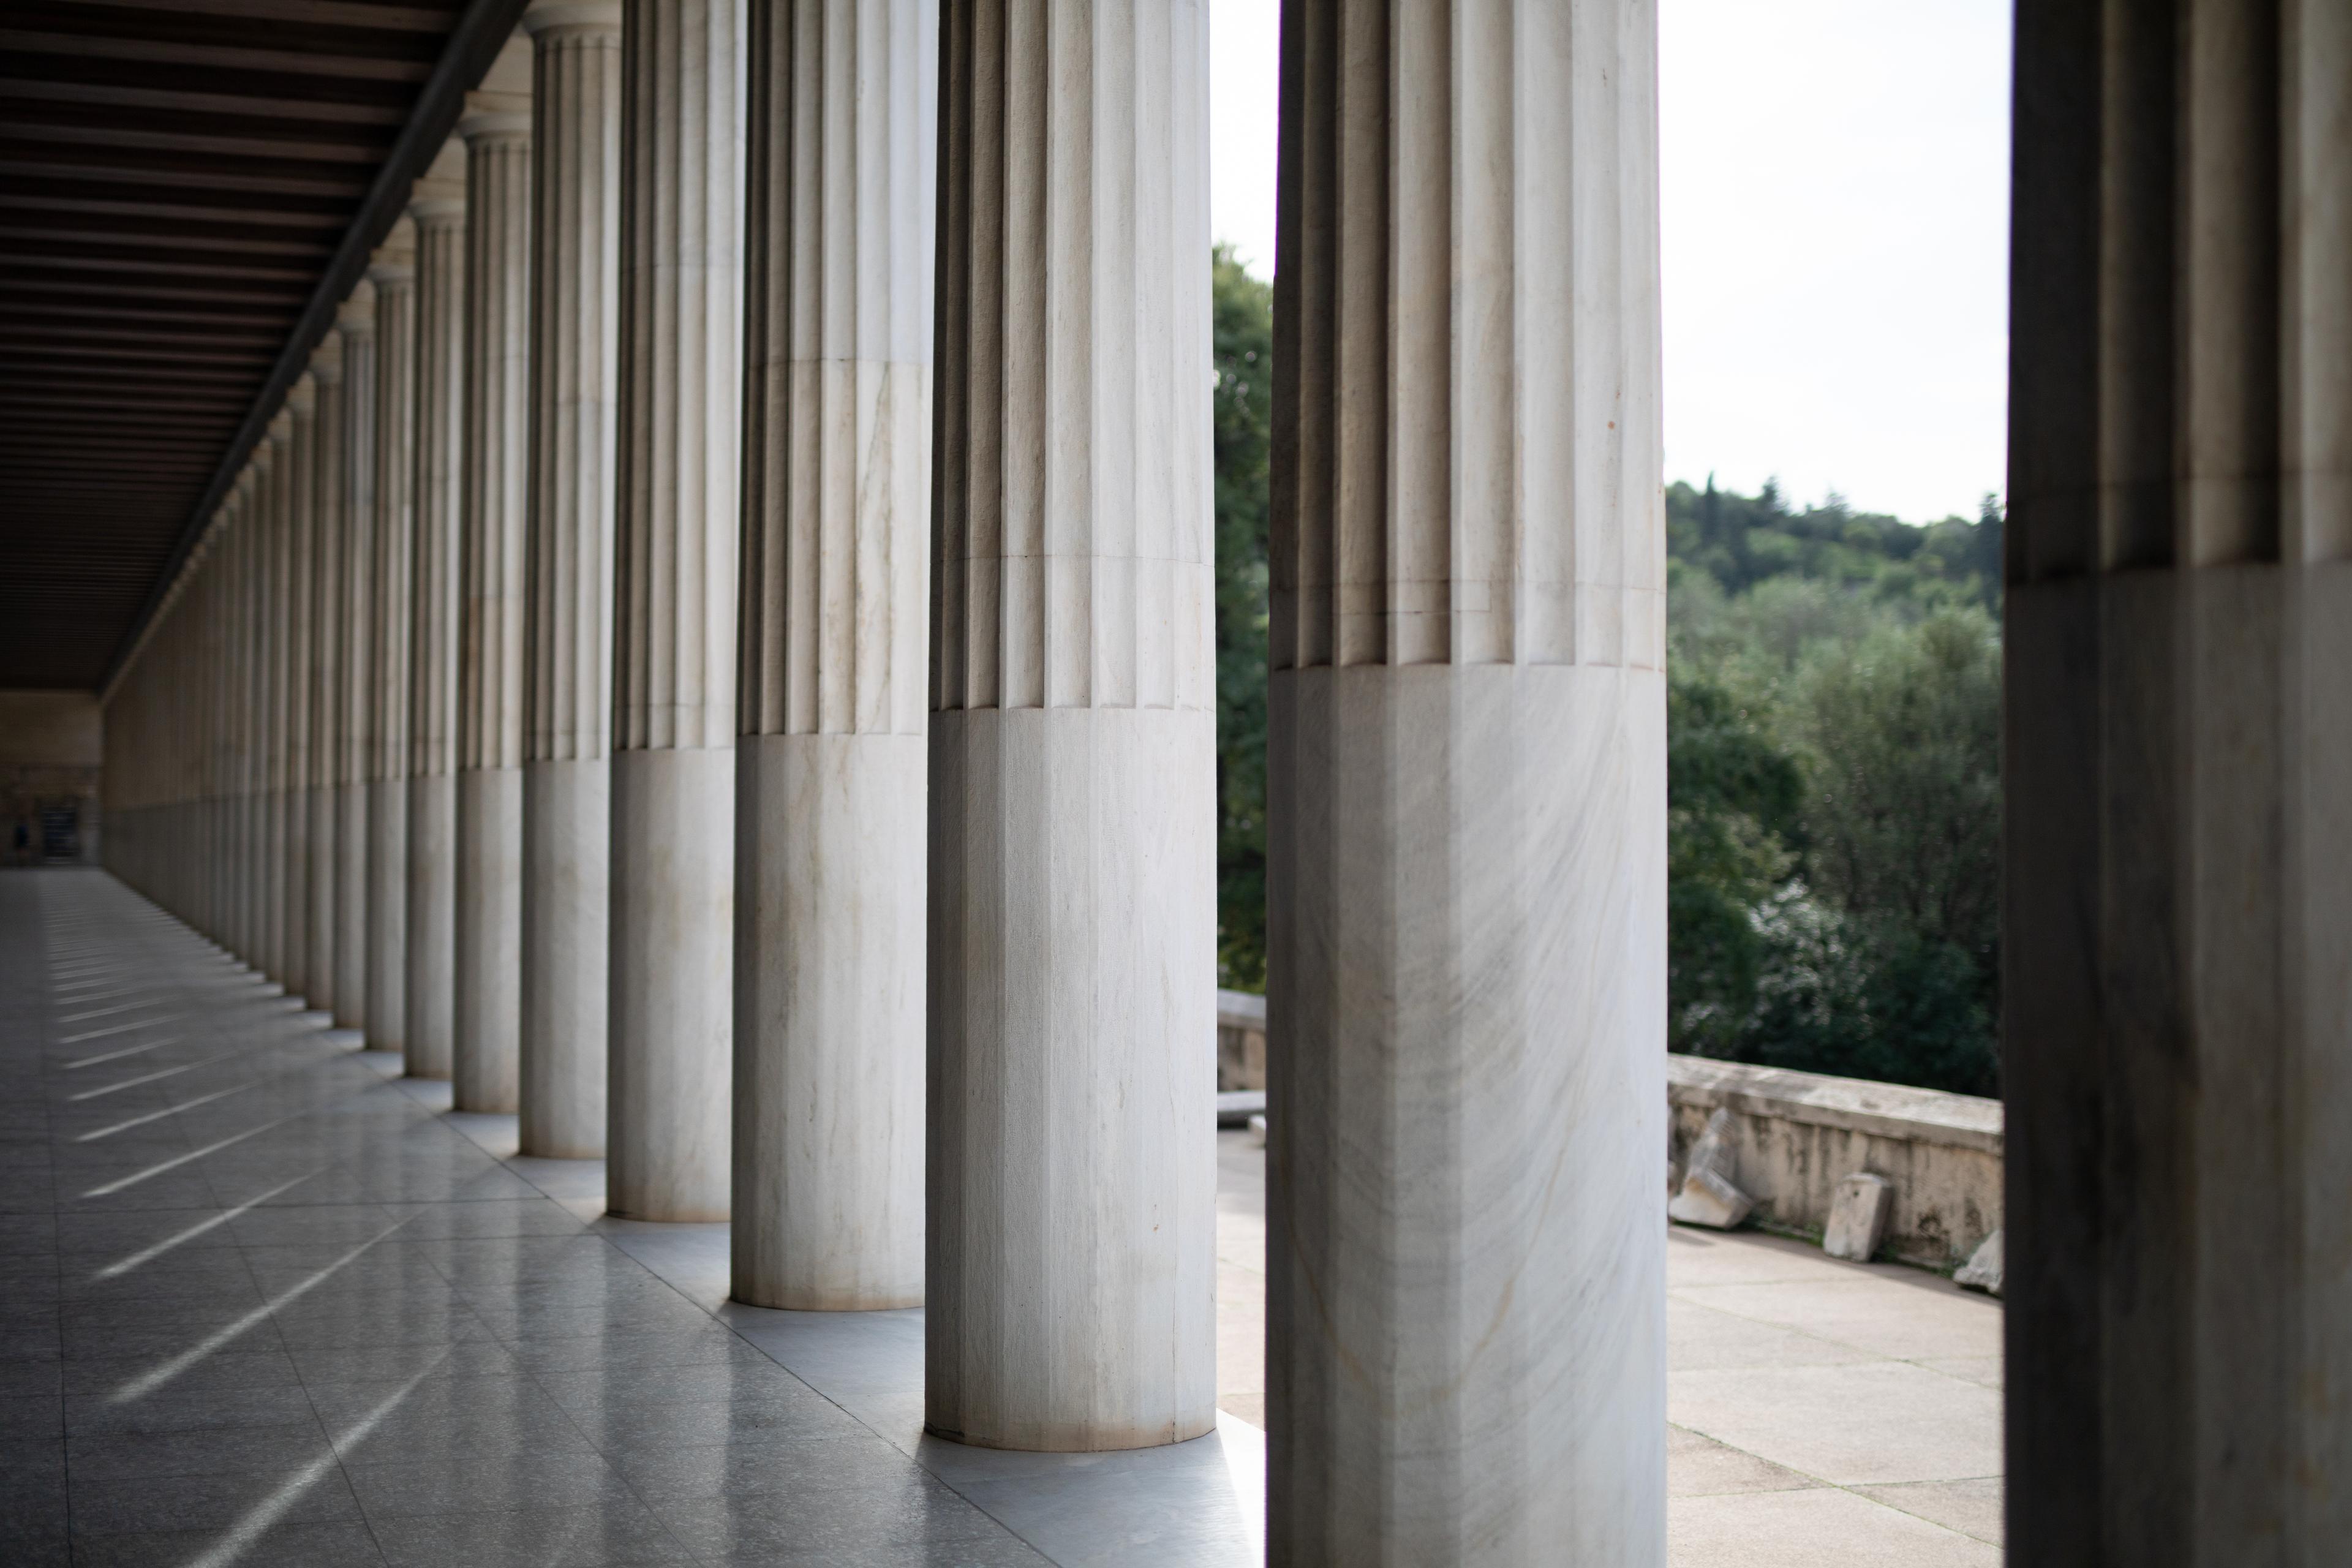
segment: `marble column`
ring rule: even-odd
[[[365,752],[367,709],[374,698],[370,573],[373,566],[376,383],[375,303],[373,284],[363,279],[337,312],[337,327],[343,360],[342,521],[341,561],[336,593],[339,645],[332,774],[336,817],[334,1021],[338,1026],[364,1030],[368,1017],[369,824]]]
[[[936,0],[751,0],[744,544],[737,773],[732,1295],[761,1307],[827,1310],[912,1307],[923,1302],[926,699],[938,12]]]
[[[316,371],[306,371],[287,395],[292,426],[279,475],[281,573],[275,602],[285,625],[278,646],[280,755],[278,828],[281,884],[279,923],[281,980],[287,994],[304,998],[306,1009],[316,1006],[310,967],[310,684],[315,655],[312,592],[317,422]]]
[[[311,355],[311,374],[316,385],[312,464],[309,514],[310,642],[304,679],[307,744],[304,795],[307,997],[311,1009],[336,1013],[339,803],[334,777],[344,628],[341,600],[345,534],[346,427],[341,342],[331,331]]]
[[[229,504],[231,563],[226,608],[232,649],[226,673],[227,773],[225,808],[225,865],[227,945],[245,965],[257,968],[254,909],[252,896],[255,846],[251,828],[255,733],[252,689],[258,631],[254,606],[254,580],[257,524],[254,501],[258,457],[249,458],[234,485]]]
[[[290,416],[274,418],[249,465],[248,526],[252,532],[248,577],[244,601],[250,652],[245,689],[249,717],[247,753],[247,796],[241,816],[247,861],[243,877],[249,925],[248,963],[268,981],[277,980],[273,894],[278,884],[274,858],[273,768],[275,640],[281,631],[271,607],[276,543],[274,473],[282,447],[281,428],[290,428]]]
[[[605,1149],[609,927],[611,636],[621,69],[621,0],[537,0],[522,17],[534,48],[533,269],[524,695],[525,732],[520,1022],[521,1152],[551,1158],[601,1158]]]
[[[460,1110],[511,1113],[519,1104],[521,836],[521,675],[530,271],[530,44],[511,37],[467,102],[457,128],[467,154],[465,408],[461,505],[459,744],[457,803],[456,989],[453,1043],[453,1104]]]
[[[609,1211],[642,1220],[711,1221],[728,1217],[733,887],[733,700],[738,568],[744,0],[627,0],[625,15],[614,647],[607,1177]]]
[[[372,447],[374,516],[364,620],[369,631],[368,698],[362,721],[367,803],[366,1037],[371,1048],[405,1053],[407,1035],[409,681],[416,378],[415,223],[404,213],[371,259],[368,275],[375,300],[375,433]]]
[[[407,931],[404,1063],[411,1076],[446,1079],[452,1074],[455,995],[456,798],[459,610],[459,532],[464,392],[466,174],[464,145],[453,136],[415,186],[408,211],[415,231],[415,347],[411,518]]]
[[[1214,923],[1207,9],[1199,0],[1142,0],[1121,7],[982,0],[950,12],[943,69],[929,808],[928,1429],[988,1447],[1082,1451],[1172,1443],[1207,1433],[1214,1420]]]
[[[1647,0],[1572,0],[1506,7],[1454,0],[1395,8],[1293,0],[1285,16],[1279,194],[1268,764],[1269,814],[1268,1478],[1270,1563],[1604,1563],[1656,1568],[1664,1562],[1664,1358],[1665,728],[1654,8]]]
[[[2251,7],[2194,2],[2176,7],[2021,7],[2016,36],[2010,500],[2006,534],[2002,992],[2007,1144],[2008,1559],[2018,1565],[2313,1568],[2343,1560],[2352,1508],[2352,400],[2343,371],[2351,349],[2352,14],[2336,6]]]

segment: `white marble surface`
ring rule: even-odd
[[[924,1300],[925,988],[925,739],[920,735],[746,735],[738,739],[734,1008],[734,1297],[754,1305],[812,1310],[861,1310],[917,1306]]]
[[[531,45],[520,34],[510,37],[466,101],[456,129],[467,158],[466,268],[459,550],[460,607],[452,1058],[456,1101],[460,1110],[509,1112],[518,1106],[520,1050],[525,537],[529,457],[531,223]]]
[[[415,228],[415,384],[413,458],[407,841],[405,1058],[410,1073],[435,1078],[448,1076],[453,1064],[456,889],[456,773],[458,734],[460,502],[464,412],[466,152],[453,136],[415,186],[408,214]]]
[[[760,1306],[818,1310],[911,1307],[923,1300],[925,710],[938,10],[935,0],[760,0],[751,9],[744,565],[738,750],[735,1059],[735,1296]]]
[[[741,390],[740,195],[745,48],[743,0],[681,0],[625,7],[623,66],[626,116],[618,279],[622,297],[617,431],[620,463],[615,520],[611,884],[609,1175],[613,1208],[643,1220],[717,1220],[727,1215],[734,849],[733,755]]]
[[[534,1156],[566,1159],[602,1158],[606,1147],[610,926],[609,853],[612,835],[609,760],[601,757],[532,760],[522,770],[523,917],[520,974],[520,1135],[522,1152]]]
[[[341,963],[337,947],[340,911],[341,816],[334,779],[341,753],[339,706],[343,683],[344,607],[341,592],[347,536],[348,423],[342,341],[332,332],[313,351],[310,368],[316,390],[312,464],[308,509],[310,522],[310,650],[303,675],[308,748],[304,776],[307,998],[315,1009],[333,1011]]]
[[[375,353],[376,311],[373,284],[363,278],[338,310],[336,336],[341,345],[343,364],[341,547],[334,585],[338,649],[332,703],[333,749],[330,776],[336,820],[334,1017],[339,1027],[364,1029],[368,1015],[369,827],[367,789],[368,705],[374,700],[372,572],[374,566],[376,399],[379,388]]]
[[[410,765],[410,683],[416,380],[415,247],[414,221],[404,213],[372,257],[368,275],[376,295],[376,367],[373,552],[368,566],[369,696],[362,720],[368,805],[366,1037],[373,1048],[403,1052],[406,1042],[408,902],[407,783]]]
[[[617,751],[612,763],[613,833],[607,1202],[614,1214],[639,1220],[703,1222],[721,1220],[729,1215],[733,868],[733,754],[724,748],[667,748]]]
[[[935,1431],[989,1447],[1089,1451],[1182,1442],[1214,1424],[1213,1237],[1214,910],[1208,278],[1206,6],[1190,0],[1039,10],[989,0],[950,11],[943,34],[932,659],[929,906],[930,1097],[927,1420]]]
[[[1657,1564],[1666,1557],[1663,1250],[1665,1000],[1664,542],[1661,498],[1654,6],[1638,0],[1507,7],[1439,0],[1372,20],[1346,8],[1300,9],[1283,106],[1286,140],[1311,150],[1286,169],[1274,495],[1269,715],[1269,1169],[1267,1379],[1270,1554],[1278,1562]]]
[[[605,1149],[609,923],[611,643],[617,347],[621,5],[536,0],[522,18],[534,47],[532,403],[524,688],[524,780],[520,1029],[521,1146],[534,1156],[601,1156]]]
[[[520,1105],[520,899],[523,867],[523,772],[518,767],[461,769],[454,780],[456,904],[453,923],[452,1076],[458,1110],[512,1113]]]
[[[317,462],[317,382],[307,371],[289,391],[289,434],[277,471],[279,513],[279,562],[273,596],[282,622],[277,682],[277,790],[278,902],[278,978],[290,995],[307,996],[312,987],[309,966],[310,834],[309,822],[310,750],[309,694],[314,647],[311,561],[315,522],[312,506]]]

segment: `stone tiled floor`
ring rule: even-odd
[[[449,1114],[446,1086],[398,1079],[397,1063],[292,1005],[101,874],[50,870],[0,876],[0,1563],[495,1564],[1250,1563],[1263,1510],[1264,1159],[1236,1133],[1220,1138],[1220,1430],[1197,1443],[1128,1455],[1031,1456],[967,1449],[920,1436],[920,1312],[833,1316],[769,1312],[726,1303],[726,1227],[641,1226],[603,1218],[599,1164],[516,1159],[513,1119]],[[1676,1232],[1670,1248],[1672,1559],[1683,1565],[1988,1563],[1999,1558],[1999,1309],[1909,1270],[1840,1266],[1797,1244]]]

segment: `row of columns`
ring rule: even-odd
[[[203,542],[109,710],[112,862],[132,882],[474,1110],[519,1112],[527,1153],[606,1159],[610,1212],[653,1220],[732,1220],[735,1295],[779,1308],[926,1307],[928,1426],[981,1446],[1087,1450],[1181,1441],[1214,1422],[1214,800],[1206,6],[1199,1],[535,0]],[[1271,1535],[1281,1561],[1662,1561],[1663,703],[1652,15],[1639,0],[1389,8],[1291,0],[1286,21],[1272,746],[1276,1076],[1270,1228]]]

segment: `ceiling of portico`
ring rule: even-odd
[[[405,195],[406,177],[445,135],[475,60],[506,37],[522,0],[11,0],[0,8],[0,687],[99,688],[131,643],[215,498]]]

